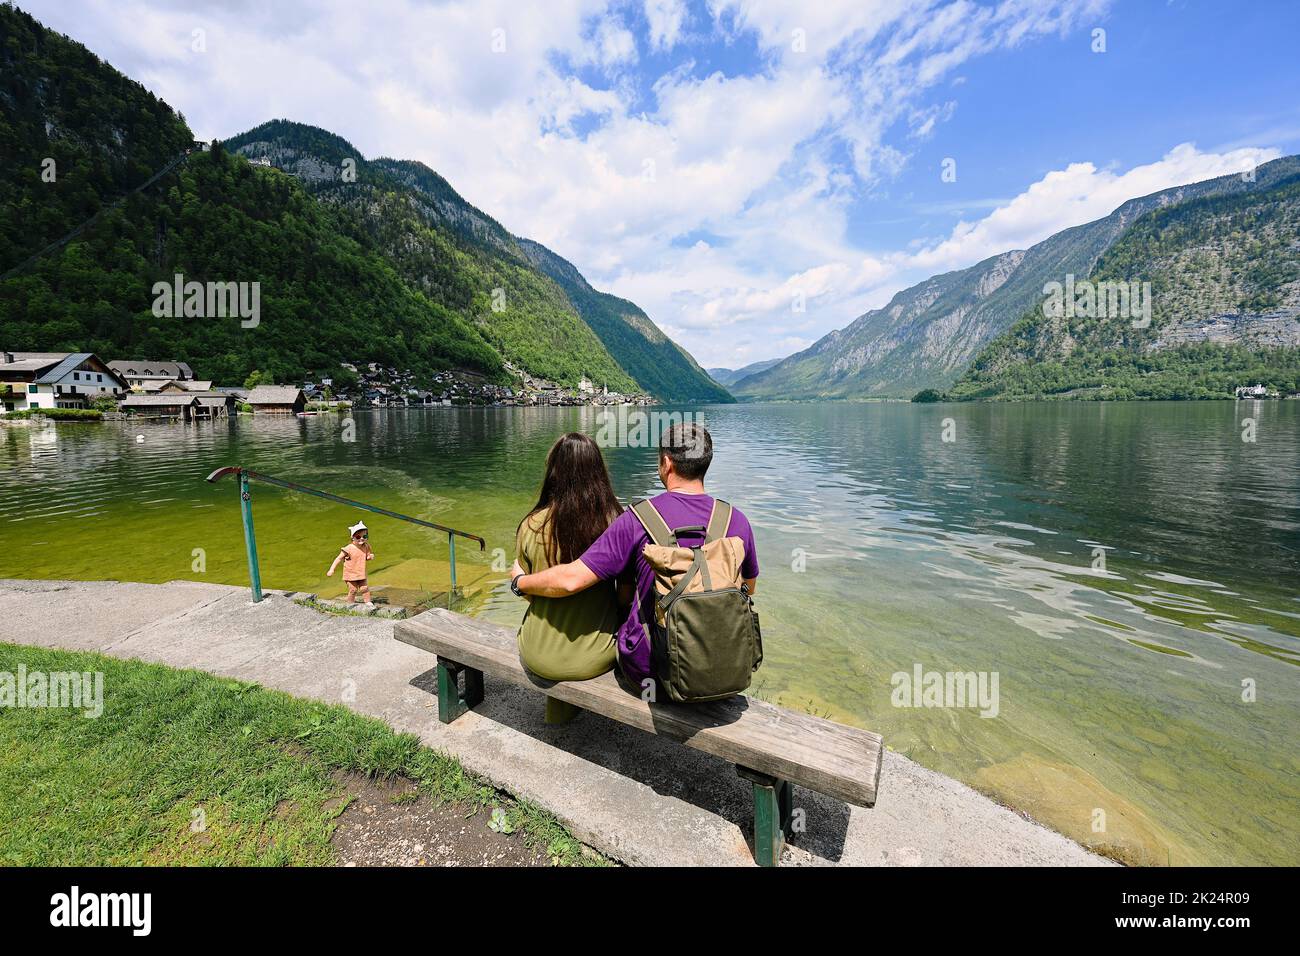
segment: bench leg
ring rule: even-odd
[[[483,701],[484,693],[483,675],[481,671],[465,666],[438,656],[437,663],[438,708],[440,722],[450,723],[467,711]],[[464,673],[464,690],[460,688],[459,676]]]
[[[793,793],[792,784],[788,781],[782,780],[778,788],[779,808],[782,834],[785,840],[789,840],[792,835]]]
[[[754,851],[756,863],[764,867],[774,867],[778,865],[781,852],[791,831],[792,809],[792,787],[791,782],[737,766],[739,775],[751,781],[753,794],[754,814]]]
[[[484,682],[482,670],[464,668],[465,680],[465,685],[463,693],[463,699],[467,708],[473,708],[484,700]]]

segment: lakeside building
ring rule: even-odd
[[[247,404],[251,406],[255,414],[296,414],[305,411],[306,399],[303,390],[292,386],[278,386],[260,385],[250,391],[246,400]]]
[[[236,401],[233,395],[214,392],[206,392],[193,395],[195,403],[192,413],[196,419],[218,419],[229,418],[235,413]]]
[[[125,413],[132,416],[155,418],[164,418],[187,422],[197,417],[196,410],[199,405],[199,398],[183,392],[178,393],[156,394],[132,394],[123,399],[118,407]]]
[[[0,352],[0,404],[5,412],[45,408],[85,409],[96,399],[104,397],[117,398],[130,389],[127,380],[92,353],[56,353]]]
[[[236,409],[234,396],[218,393],[193,393],[180,390],[157,394],[130,394],[121,401],[119,409],[128,416],[155,418],[165,418],[184,422],[223,419],[231,417]]]

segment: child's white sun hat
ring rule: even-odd
[[[350,535],[355,536],[360,531],[369,531],[365,523],[360,521],[349,528]]]

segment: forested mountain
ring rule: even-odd
[[[1052,310],[1032,309],[1009,331],[986,348],[950,392],[953,398],[1089,397],[1094,398],[1206,398],[1230,396],[1235,385],[1263,384],[1284,393],[1300,390],[1300,173],[1292,162],[1270,172],[1291,168],[1289,176],[1271,175],[1255,188],[1191,199],[1153,211],[1138,219],[1100,258],[1088,279],[1090,290],[1137,279],[1150,283],[1150,316],[1097,314],[1097,309]]]
[[[1045,284],[1064,281],[1066,275],[1088,276],[1108,249],[1145,215],[1202,197],[1244,195],[1262,192],[1300,170],[1300,160],[1290,156],[1259,167],[1253,182],[1234,175],[1165,190],[1126,202],[1104,219],[1062,231],[1027,249],[1003,253],[964,270],[936,276],[897,294],[886,307],[870,312],[768,370],[736,383],[732,392],[743,398],[821,398],[907,397],[923,388],[947,389],[987,345],[1042,303]]]
[[[4,3],[0,8],[0,152],[4,166],[0,181],[0,273],[13,267],[99,210],[102,197],[119,196],[141,183],[193,142],[182,118],[142,86],[106,66],[86,48],[42,27],[31,17]]]
[[[0,8],[0,140],[6,164],[0,195],[0,270],[10,269],[101,210],[102,214],[81,235],[0,284],[0,344],[11,350],[87,350],[112,358],[142,357],[186,361],[204,378],[239,382],[254,368],[285,382],[332,370],[342,361],[376,361],[422,373],[454,366],[504,380],[500,356],[463,316],[412,288],[385,259],[376,242],[353,228],[337,210],[317,202],[292,178],[261,171],[220,149],[197,151],[147,189],[131,193],[193,142],[185,121],[165,104],[75,43],[7,4]],[[257,326],[247,328],[241,319],[155,316],[153,285],[179,273],[189,282],[260,283]],[[53,181],[41,175],[53,158]]]
[[[348,213],[356,229],[376,241],[407,280],[448,308],[471,317],[488,340],[506,358],[536,375],[573,385],[583,376],[617,391],[644,391],[668,400],[731,401],[731,396],[714,382],[634,304],[594,289],[570,263],[534,241],[513,236],[495,220],[465,201],[445,179],[419,162],[382,158],[368,161],[347,141],[322,129],[277,119],[233,138],[225,146],[255,161],[265,161],[301,179],[317,198]]]
[[[0,180],[0,273],[17,270],[0,285],[0,346],[12,350],[94,350],[110,358],[143,357],[187,361],[202,377],[239,382],[254,368],[285,382],[337,372],[340,362],[376,362],[418,374],[454,367],[507,383],[503,357],[539,377],[574,386],[583,375],[618,392],[647,392],[670,400],[732,400],[633,304],[593,290],[571,265],[542,247],[516,237],[462,199],[444,179],[419,163],[383,159],[367,162],[347,141],[323,130],[284,121],[268,123],[208,152],[199,149],[181,115],[75,42],[48,29],[9,4],[0,9],[0,144],[7,168]],[[180,274],[190,283],[258,283],[260,312],[255,327],[227,318],[171,317],[156,314],[154,284]],[[60,248],[29,263],[29,258],[90,219],[89,225]]]

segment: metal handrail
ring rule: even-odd
[[[455,537],[459,536],[478,542],[481,551],[485,550],[485,542],[482,537],[442,525],[399,513],[267,475],[239,466],[227,466],[213,471],[205,480],[211,484],[227,476],[237,476],[250,576],[250,584],[254,602],[260,602],[263,597],[252,516],[249,481],[254,480],[303,493],[443,532],[448,535],[451,585],[448,595],[449,609],[456,590],[456,564]]]

